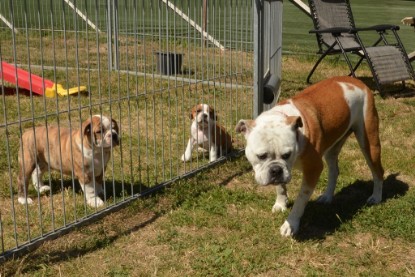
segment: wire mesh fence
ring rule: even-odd
[[[213,164],[210,160],[212,139],[208,137],[208,151],[195,147],[190,160],[185,162],[181,158],[185,151],[191,134],[191,110],[196,104],[205,103],[215,110],[218,123],[232,136],[234,152],[243,147],[239,137],[235,136],[234,127],[238,119],[252,117],[253,52],[252,31],[252,1],[187,0],[175,1],[160,0],[56,1],[27,0],[15,1],[0,1],[0,82],[1,86],[0,115],[0,258],[3,258],[84,223],[164,186],[169,183]],[[21,153],[30,153],[38,165],[44,156],[45,169],[42,180],[36,165],[32,175],[22,178],[30,184],[23,192],[24,199],[31,197],[33,204],[21,204],[18,200],[19,170],[31,171],[32,161]],[[88,202],[88,195],[99,193],[101,169],[103,175],[100,205]],[[94,115],[115,120],[117,124],[106,124],[102,120],[97,128]],[[107,132],[121,136],[119,142],[114,140],[105,146]],[[81,159],[84,167],[80,169],[75,166]],[[51,189],[42,193],[42,183]],[[53,126],[58,127],[58,136],[54,136]],[[37,126],[47,126],[49,131],[44,131]],[[67,173],[63,168],[68,163],[70,169]],[[34,187],[29,177],[36,179]],[[54,160],[59,166],[52,166]]]

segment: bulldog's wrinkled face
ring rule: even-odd
[[[113,147],[118,145],[120,140],[118,132],[119,130],[117,122],[113,119],[109,119],[108,117],[99,115],[95,115],[90,119],[86,120],[83,124],[83,130],[82,134],[90,146],[94,145],[95,148],[108,148]]]
[[[204,104],[198,104],[192,108],[190,118],[198,123],[199,128],[202,128],[207,126],[210,124],[214,123],[216,120],[216,115],[214,109],[209,106],[210,105]]]
[[[245,152],[247,158],[252,165],[255,173],[255,178],[258,184],[263,185],[276,184],[287,184],[291,179],[291,170],[298,154],[298,137],[297,130],[303,125],[300,117],[291,117],[275,118],[275,116],[266,116],[260,117],[256,121],[248,120],[241,120],[236,127],[236,131],[244,134],[247,141]]]

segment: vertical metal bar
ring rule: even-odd
[[[51,229],[55,231],[55,215],[53,199],[53,189],[51,183],[51,178],[49,178],[48,183],[49,181],[50,192],[49,190],[50,195],[51,217]],[[43,78],[44,70],[43,44],[42,35],[42,25],[40,19],[48,16],[41,16],[41,14],[39,14],[39,26],[41,55],[41,60],[42,76]],[[46,97],[43,97],[43,104],[44,110],[47,111]],[[48,126],[48,119],[45,111],[45,127],[46,126]],[[49,152],[49,145],[48,143],[46,147],[48,154],[48,159],[50,159]],[[38,8],[42,7],[39,0],[37,1],[38,7]],[[46,141],[49,141],[49,135],[47,132],[46,137]],[[48,163],[48,172],[50,172],[50,166]],[[43,87],[46,87],[44,81],[43,82]],[[44,15],[48,14],[45,10]]]
[[[126,49],[125,59],[126,65],[126,71],[129,72],[129,58],[128,60],[129,54],[129,29],[128,25],[130,18],[129,16],[128,1],[126,0],[124,2],[124,12],[125,14],[124,19],[125,26],[124,35],[126,39],[125,47]],[[126,80],[127,90],[127,118],[131,119],[130,102],[130,84],[129,80],[130,80],[128,73],[124,76],[128,79]],[[122,115],[121,98],[122,98],[121,93],[122,90],[119,84],[117,104],[118,104],[118,111],[117,118],[120,123],[123,117]],[[124,163],[123,146],[122,141],[119,146],[120,152],[120,168],[122,169]],[[124,171],[125,170],[120,170],[121,176],[121,187],[122,191],[125,191],[125,178]],[[116,201],[115,174],[112,173],[113,179],[113,190],[114,204]],[[122,131],[123,125],[119,124],[119,131],[121,135]],[[111,155],[112,164],[114,165],[114,157],[115,156]],[[126,199],[124,193],[122,195],[122,200]],[[131,139],[131,128],[129,128],[130,136]],[[111,147],[111,151],[115,150]],[[116,171],[113,168],[113,173]]]
[[[13,223],[13,229],[14,243],[17,248],[19,244],[18,241],[17,231],[16,212],[12,186],[14,185],[10,179],[10,195],[12,200],[11,203],[12,204],[11,215]],[[7,107],[5,99],[5,94],[3,93],[4,112],[6,129],[6,134],[7,134],[6,138],[8,157],[8,166],[9,176],[12,176],[11,171],[10,148],[10,144],[8,128],[7,119]],[[13,29],[15,28],[15,20],[12,0],[9,0],[9,12]],[[16,59],[16,43],[15,34],[16,33],[12,32],[12,37],[13,55],[15,61]],[[21,135],[21,125],[19,121],[19,130]],[[18,94],[17,85],[16,83],[17,97],[17,101],[19,96]],[[2,61],[1,54],[0,50],[0,63]],[[18,113],[20,116],[19,112],[20,108],[18,104]],[[19,139],[19,146],[21,146],[21,142]],[[1,88],[4,90],[4,87]],[[16,102],[19,103],[19,101]]]
[[[263,9],[263,4],[261,0],[253,0],[254,12],[254,94],[253,105],[254,103],[253,117],[256,118],[263,110],[263,97],[262,93],[263,89],[263,50],[262,52],[263,47],[264,37],[263,28],[264,24]]]
[[[107,65],[108,67],[107,72],[110,72],[112,68],[112,56],[111,33],[111,5],[109,0],[106,4],[107,26],[106,26],[108,31],[107,36]],[[98,66],[97,75],[98,99],[99,103],[103,103],[103,98],[102,77],[101,70],[105,71],[104,70],[101,65],[101,56],[100,51],[97,51],[97,68]],[[96,48],[100,50],[100,33],[97,28],[95,31]],[[92,105],[93,101],[90,92],[89,95],[89,99],[90,107],[88,110],[89,117],[92,119]],[[99,0],[95,0],[95,17],[97,22],[99,18],[98,8],[99,6]],[[84,201],[84,209],[86,215],[87,209],[85,202],[85,197],[83,197]],[[102,117],[102,107],[100,104],[99,109],[99,113]],[[95,177],[95,168],[96,167],[92,166],[92,173]],[[104,188],[104,199],[106,198],[105,187]],[[94,145],[92,145],[92,151],[94,151]],[[103,177],[103,183],[105,183],[105,179]],[[98,26],[98,21],[96,25]],[[95,186],[95,181],[93,185]],[[91,134],[92,137],[92,131]]]
[[[77,17],[76,13],[73,13],[72,16],[74,26],[75,44],[75,66],[77,79],[77,83],[78,87],[80,86],[79,69],[79,50],[78,52],[79,43],[78,30]],[[77,98],[78,96],[78,121],[77,125],[78,125],[76,128],[82,129],[82,121],[83,123],[82,114],[82,109],[81,98],[80,100],[81,95],[78,93]],[[73,194],[74,198],[73,200],[75,217],[76,215],[76,207],[77,205],[76,200],[75,189],[74,188]],[[74,8],[75,12],[77,9],[77,4],[76,0],[73,1]],[[82,174],[84,177],[87,173],[88,174],[82,166]],[[81,140],[81,148],[83,152],[84,147],[83,146],[83,140]],[[84,153],[82,152],[82,164],[84,164]],[[73,157],[70,158],[73,160]],[[67,84],[69,84],[68,81]]]
[[[41,73],[42,77],[44,77],[43,50],[42,30],[42,26],[41,21],[42,16],[40,12],[40,4],[39,0],[37,2],[36,12],[37,10],[38,19],[37,17],[38,22],[39,40],[40,48],[41,70],[42,68]],[[42,204],[40,200],[40,193],[39,189],[42,184],[43,184],[43,180],[40,180],[40,182],[38,182],[38,187],[37,191],[39,210],[39,215],[40,233],[42,237],[43,235],[43,229],[44,231],[42,212]],[[45,117],[45,123],[47,126],[47,109],[45,103],[46,98],[43,94]],[[32,117],[34,117],[35,116],[34,109],[33,97],[31,98],[33,107],[33,112]],[[47,143],[47,152],[49,153],[48,149],[49,147],[49,143]],[[35,141],[35,149],[37,148],[36,143],[37,145],[36,139]],[[46,87],[44,81],[43,82],[43,87]],[[35,153],[35,157],[37,155],[36,151]],[[35,134],[35,128],[34,130],[34,136]],[[48,142],[48,138],[47,136],[47,140]],[[37,174],[39,173],[38,171]]]
[[[148,107],[148,99],[147,94],[150,92],[146,89],[148,88],[147,79],[145,79],[146,96],[145,99],[145,123],[146,129],[145,127],[146,133],[145,131],[146,145],[146,177],[147,185],[151,184],[150,183],[150,158],[149,143],[150,145],[149,139],[148,112],[149,114]],[[153,31],[154,25],[153,27],[154,17],[154,6],[153,1],[150,1],[150,26],[151,42],[153,39]],[[152,54],[151,59],[151,69],[152,75],[151,82],[153,90],[154,90],[154,57]],[[143,16],[145,15],[143,12]],[[154,94],[153,92],[153,96],[154,98]]]
[[[137,77],[138,67],[138,27],[137,14],[138,16],[137,0],[133,0],[133,25],[132,30],[134,38],[134,52],[133,54],[134,58],[134,62],[135,82],[135,94],[133,106],[135,104],[137,111],[137,129],[139,135],[139,119],[138,114],[139,116],[138,107],[138,75]],[[129,119],[129,138],[130,136],[129,143],[129,168],[131,179],[130,187],[131,191],[131,196],[134,195],[134,190],[135,178],[133,170],[133,162],[132,139],[133,138],[132,129],[133,127]],[[129,118],[133,117],[131,110],[130,104],[131,100],[129,96],[129,103],[128,107],[129,111]],[[138,134],[137,142],[139,146],[140,139]],[[139,155],[140,151],[137,151],[138,155],[138,161],[140,156]],[[139,168],[136,169],[140,172]],[[137,165],[140,165],[139,161]],[[129,95],[130,97],[130,92]]]
[[[11,159],[10,135],[7,111],[6,99],[4,90],[4,86],[1,86],[3,102],[3,116],[5,125],[6,143],[7,160],[8,168],[8,172],[9,176],[12,176]],[[13,183],[11,178],[9,178],[9,187],[11,203],[11,216],[13,224],[13,233],[16,247],[18,245],[17,238],[16,214],[14,198],[13,187]],[[4,233],[2,225],[1,228],[2,253],[4,253]],[[2,65],[1,44],[0,45],[0,68],[3,73]],[[1,225],[4,219],[0,218],[0,223]],[[2,84],[4,82],[3,77],[1,77]],[[0,216],[2,216],[1,211]],[[14,21],[13,19],[12,25]],[[15,45],[12,46],[15,47]]]
[[[56,39],[55,34],[55,19],[55,11],[53,8],[53,0],[50,0],[50,11],[52,26],[52,31],[51,29],[52,35],[52,45],[53,67],[53,72],[54,76],[53,79],[56,84],[56,61],[57,61],[55,39]],[[60,169],[61,183],[61,192],[63,207],[63,224],[65,227],[67,223],[66,220],[66,213],[65,198],[63,186],[63,174],[62,169]],[[59,99],[57,96],[55,99],[56,114],[57,116],[57,122],[58,130],[60,130],[59,104]],[[49,184],[52,188],[51,183],[51,170],[50,165],[48,165],[48,170]],[[60,151],[59,156],[60,162],[62,162],[62,157]],[[60,136],[58,136],[58,141],[59,145],[61,143],[60,138]],[[54,191],[51,191],[51,200],[53,203],[53,197],[52,192]],[[54,222],[53,224],[54,228],[55,228]],[[54,214],[53,217],[55,216]]]
[[[181,137],[182,141],[182,150],[180,155],[182,155],[185,151],[185,150],[189,136],[188,132],[189,128],[187,128],[188,124],[186,124],[189,116],[186,112],[187,107],[185,105],[185,101],[188,99],[185,99],[184,85],[184,81],[183,79],[181,83],[182,87],[182,98],[183,100],[181,104],[182,118],[182,130],[184,130]],[[190,35],[188,31],[188,25],[187,23],[183,28],[187,28],[187,33],[186,31],[187,36],[183,39],[186,39],[186,46],[187,44],[186,54],[184,60],[186,59],[188,64],[190,65]],[[185,0],[181,0],[182,6],[182,10],[186,10],[183,5],[187,5],[187,12],[188,10],[188,5],[185,3],[189,4]],[[183,172],[186,172],[188,164],[189,163],[184,163],[183,170]],[[187,78],[190,79],[190,70],[189,70],[185,73],[187,73]]]
[[[118,6],[118,0],[113,0],[112,4],[113,4],[112,14],[113,16],[113,22],[112,20],[113,26],[113,38],[114,52],[113,56],[114,60],[112,64],[114,70],[119,70],[119,31]]]
[[[112,23],[111,25],[112,19],[112,13],[111,15],[112,7],[111,9],[112,4],[112,0],[107,0],[106,10],[107,20],[107,41],[108,61],[108,66],[109,70],[112,70],[112,66],[114,63],[113,59],[112,38],[112,34],[113,30],[112,29]]]
[[[202,32],[202,36],[203,44],[206,48],[207,44],[207,41],[204,35],[203,35],[205,32],[208,33],[208,25],[207,27],[208,19],[208,0],[203,0],[203,22],[202,26],[203,26]]]
[[[161,6],[161,1],[160,6],[159,13],[160,11],[159,18],[160,42],[162,41],[161,36],[162,26],[164,23],[166,34],[165,33],[166,48],[165,53],[167,56],[167,66],[169,74],[171,74],[170,54],[169,47],[169,40],[168,11],[168,5],[165,5],[164,8],[165,16],[163,21],[163,10]],[[159,114],[161,118],[161,147],[162,179],[164,181],[166,180],[165,167],[165,135],[164,128],[165,130],[164,114],[164,110],[163,103],[164,105],[164,100],[160,102],[160,110]],[[160,97],[163,98],[164,91],[163,84],[160,84]],[[167,81],[168,85],[168,89],[170,88],[170,84],[169,80]],[[154,122],[158,121],[154,117]],[[160,80],[161,82],[161,77]]]
[[[28,59],[30,59],[28,31],[28,16],[27,1],[25,1],[24,4],[24,13],[23,11],[24,17],[25,31],[26,47],[28,54]],[[26,201],[25,205],[26,221],[27,237],[28,241],[31,241],[31,237],[30,216],[28,204]],[[17,93],[18,97],[18,107],[19,121],[20,133],[22,136],[23,132],[21,122],[23,116],[20,109],[21,105],[20,96],[18,86],[18,82],[16,82]],[[16,66],[17,60],[17,55],[16,44],[14,44],[15,46],[14,51],[15,55],[15,59],[14,60]],[[26,189],[25,195],[27,201],[28,195],[28,190],[25,185],[25,191]],[[25,166],[24,159],[22,159],[23,163],[22,162],[23,170],[24,171],[25,170]],[[31,80],[31,78],[29,78],[29,84],[30,88],[32,87]],[[21,139],[20,138],[22,150],[23,148],[23,140]],[[30,72],[30,62],[28,62],[29,66],[29,74]],[[16,69],[15,75],[17,76],[17,66]]]

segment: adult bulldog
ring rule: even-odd
[[[323,169],[323,156],[328,166],[328,186],[324,193],[319,197],[318,201],[328,203],[332,201],[339,172],[338,165],[338,155],[347,138],[353,133],[357,140],[372,174],[374,183],[373,193],[366,202],[370,204],[376,204],[382,200],[382,188],[384,171],[381,162],[381,147],[379,137],[379,121],[373,95],[369,88],[359,80],[351,77],[335,77],[312,85],[292,98],[281,102],[271,109],[263,113],[254,120],[240,120],[236,127],[236,131],[243,134],[247,141],[245,153],[255,172],[255,178],[258,184],[263,185],[275,184],[277,189],[277,199],[271,211],[284,211],[287,207],[287,196],[286,185],[291,179],[291,171],[293,167],[299,168],[303,174],[301,189],[288,217],[280,228],[281,236],[291,236],[298,232],[301,218],[307,203],[314,190]]]

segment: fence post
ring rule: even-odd
[[[113,11],[112,9],[113,15],[113,41],[114,47],[113,60],[114,58],[112,65],[114,70],[119,70],[119,21],[118,14],[119,16],[118,5],[118,0],[113,0]]]
[[[207,26],[208,21],[207,16],[207,7],[208,3],[206,2],[209,0],[203,0],[203,13],[202,11],[203,17],[203,32],[208,33]],[[203,44],[206,48],[207,44],[207,41],[205,37],[206,36],[202,36],[203,40]]]
[[[255,118],[263,111],[268,109],[273,106],[278,99],[280,91],[281,75],[282,30],[282,11],[283,9],[282,0],[253,0],[254,12],[254,102],[253,117]]]
[[[106,25],[107,31],[107,37],[108,65],[108,69],[111,70],[112,70],[113,61],[112,44],[112,18],[111,14],[112,8],[112,0],[107,0],[107,27]]]

